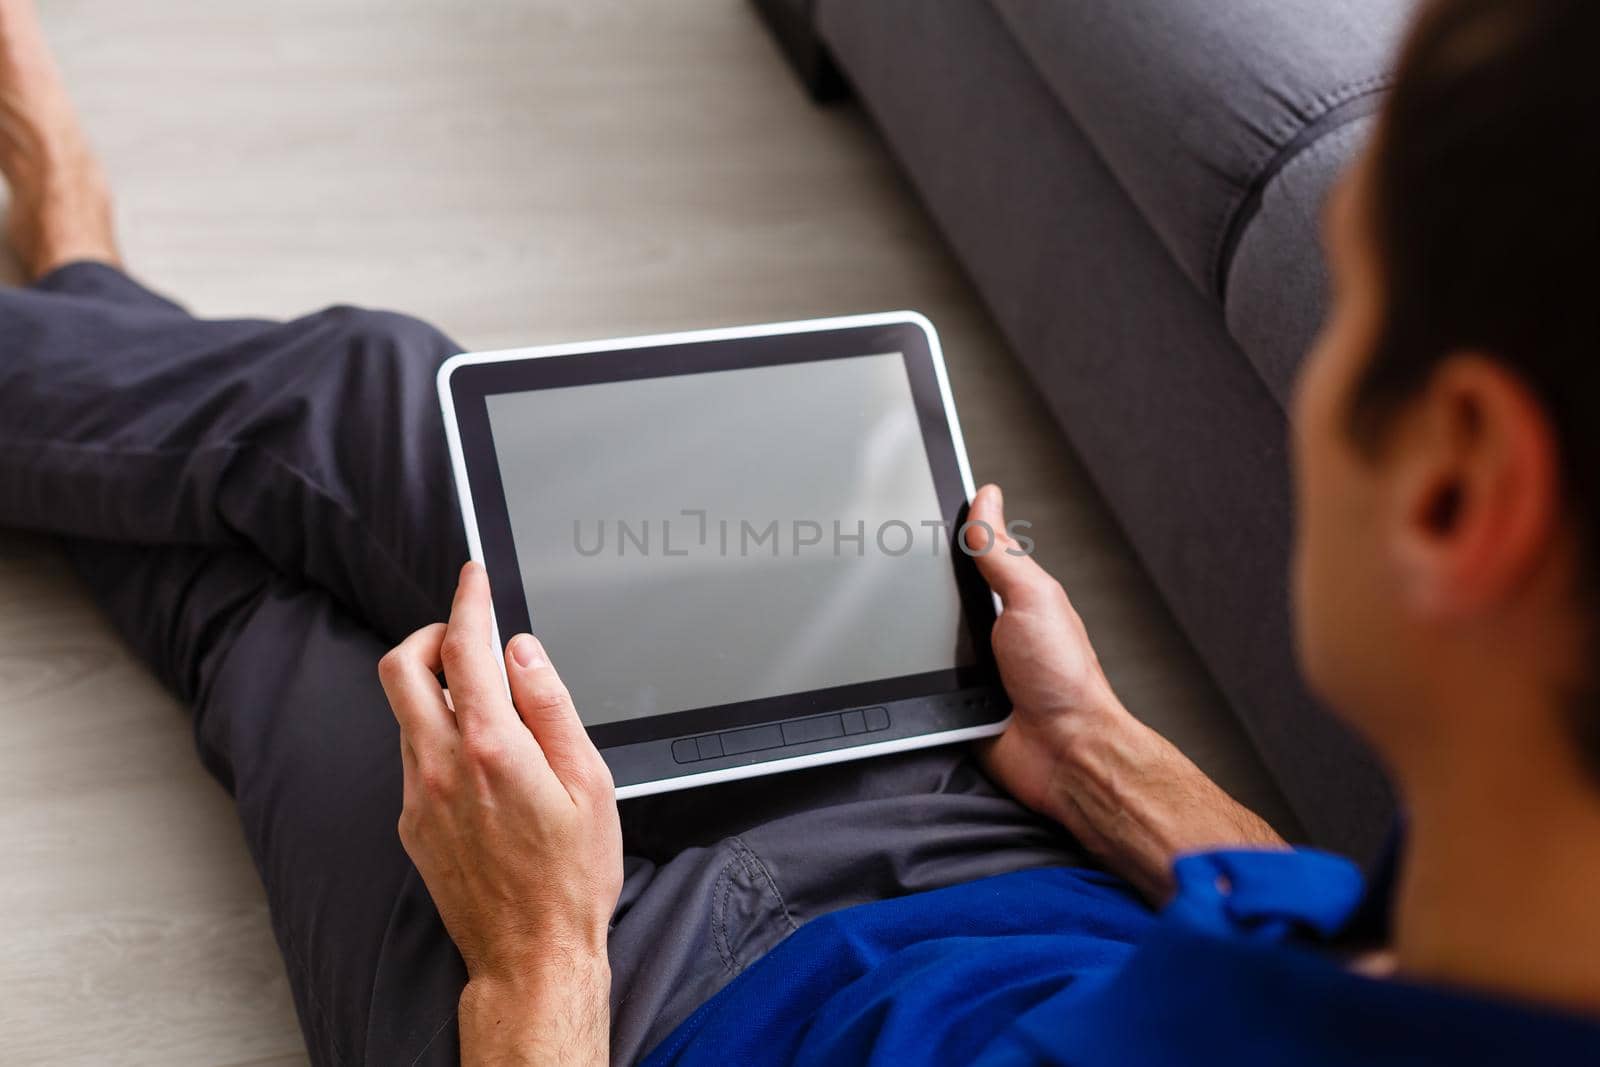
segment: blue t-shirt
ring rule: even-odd
[[[866,1064],[1087,1065],[1191,1063],[1330,1065],[1335,1064],[1600,1062],[1600,1022],[1457,991],[1353,974],[1323,948],[1354,914],[1364,892],[1362,877],[1346,860],[1303,849],[1295,852],[1218,852],[1183,858],[1174,868],[1179,892],[1159,918],[1121,881],[1099,872],[1059,868],[1036,869],[842,910],[808,923],[687,1018],[645,1061],[655,1065]]]

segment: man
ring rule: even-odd
[[[619,819],[608,776],[536,638],[491,648],[485,577],[462,569],[445,625],[435,623],[464,550],[439,501],[447,478],[431,398],[432,369],[453,346],[414,320],[339,309],[290,324],[198,322],[118,272],[106,204],[25,0],[0,0],[0,164],[17,197],[15,244],[37,281],[0,297],[0,520],[58,532],[92,589],[137,649],[194,708],[202,757],[233,793],[265,884],[308,1043],[317,1062],[708,1062],[1447,1062],[1593,1059],[1600,1050],[1600,708],[1593,663],[1600,443],[1587,412],[1595,391],[1600,84],[1587,73],[1600,15],[1586,0],[1436,0],[1420,16],[1375,145],[1331,201],[1327,225],[1335,305],[1296,397],[1297,623],[1310,679],[1386,757],[1409,816],[1394,902],[1360,912],[1361,879],[1343,860],[1291,850],[1118,703],[1064,592],[1028,558],[991,551],[981,567],[1005,606],[993,638],[1015,714],[1009,731],[977,752],[987,777],[950,750],[635,802]],[[986,486],[973,512],[1004,530],[1000,492]],[[386,641],[417,628],[380,661],[391,716],[371,677]],[[1082,869],[1073,838],[1111,873]]]

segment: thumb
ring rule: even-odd
[[[570,772],[583,767],[598,756],[577,713],[569,692],[552,665],[541,643],[530,634],[519,634],[511,640],[506,653],[507,671],[513,703],[556,774],[565,781]]]
[[[1043,599],[1059,589],[1058,583],[1028,554],[1022,551],[1007,529],[1002,492],[996,484],[986,484],[974,497],[964,529],[966,548],[993,592],[999,595],[1005,608],[1025,608],[1043,603]]]

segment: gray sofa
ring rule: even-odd
[[[1297,365],[1315,332],[1325,297],[1317,224],[1324,193],[1368,135],[1411,4],[1408,0],[756,0],[802,78],[820,100],[852,92],[871,114],[1117,515],[1133,544],[1315,842],[1359,856],[1371,855],[1389,827],[1392,800],[1372,759],[1306,692],[1293,662],[1286,582],[1291,523],[1285,414]]]

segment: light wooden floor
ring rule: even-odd
[[[927,311],[942,330],[977,476],[1004,482],[1013,513],[1035,521],[1042,559],[1067,581],[1127,702],[1155,719],[1239,795],[1283,823],[1282,807],[964,279],[858,112],[811,108],[742,0],[282,0],[269,4],[208,4],[178,0],[43,0],[49,29],[118,190],[127,258],[138,273],[206,314],[294,315],[334,301],[397,307],[434,320],[471,348],[906,307]],[[0,958],[0,1060],[22,1064],[291,1064],[305,1059],[262,900],[225,796],[195,764],[183,714],[118,646],[46,540],[9,534],[0,539],[0,906],[7,930]]]

